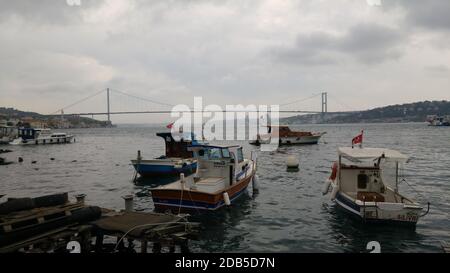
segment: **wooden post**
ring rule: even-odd
[[[143,240],[142,242],[141,240],[141,253],[147,253],[148,243],[148,241],[147,240]]]
[[[97,233],[96,237],[95,250],[97,253],[101,253],[103,248],[103,246],[104,234],[99,232],[100,233]]]

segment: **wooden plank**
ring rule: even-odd
[[[42,218],[55,214],[64,212],[66,214],[72,210],[81,208],[85,206],[85,205],[78,203],[73,203],[65,205],[52,207],[34,209],[30,210],[24,212],[19,214],[7,215],[1,219],[4,223],[0,223],[0,227],[5,226],[11,225],[25,221],[30,220]],[[38,221],[39,224],[39,220]]]

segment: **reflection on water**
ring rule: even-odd
[[[303,126],[308,130],[328,132],[319,145],[282,147],[278,152],[258,152],[259,194],[246,193],[232,207],[192,216],[192,220],[201,223],[202,229],[199,240],[191,243],[191,251],[199,252],[365,252],[368,241],[379,241],[383,252],[441,252],[440,241],[450,240],[449,226],[450,201],[450,131],[445,128],[435,128],[420,124],[369,124],[365,125],[321,125]],[[136,195],[135,209],[145,211],[153,211],[152,199],[146,192],[148,188],[173,181],[179,177],[161,179],[147,178],[133,182],[134,170],[129,161],[135,158],[137,150],[141,150],[144,157],[157,157],[164,153],[164,140],[154,135],[165,128],[113,128],[109,129],[97,129],[71,130],[77,137],[77,143],[62,145],[7,147],[15,151],[1,156],[16,163],[6,166],[0,166],[0,195],[5,194],[10,197],[31,196],[67,191],[73,196],[78,193],[87,193],[86,202],[116,209],[123,208],[124,204],[121,196],[132,193]],[[352,137],[361,130],[365,130],[365,147],[387,147],[399,150],[412,157],[410,163],[405,165],[404,176],[409,183],[415,187],[416,192],[404,183],[400,183],[400,190],[425,205],[428,200],[432,204],[430,213],[420,220],[415,230],[386,226],[368,226],[350,217],[335,206],[328,196],[323,197],[321,191],[323,183],[329,174],[332,163],[337,158],[337,146],[349,146]],[[296,155],[300,161],[300,172],[287,172],[285,162],[288,155]],[[255,147],[239,141],[248,157]],[[24,163],[17,163],[17,157],[23,157]]]

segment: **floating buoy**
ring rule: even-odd
[[[331,184],[331,179],[327,179],[325,183],[322,191],[323,195],[326,195],[329,191]]]
[[[30,163],[34,164],[38,162],[37,161],[33,161]]]
[[[254,175],[252,179],[252,184],[253,192],[255,193],[259,192],[259,187],[258,176],[256,175]]]
[[[339,189],[338,185],[334,183],[331,183],[332,187],[333,187],[332,189],[331,196],[331,200],[333,200],[334,201],[336,197],[337,193]]]
[[[227,192],[225,192],[223,193],[224,203],[228,206],[232,205],[231,204],[231,202],[229,196]]]
[[[288,156],[286,162],[288,172],[289,171],[298,171],[299,169],[299,160],[294,156]]]

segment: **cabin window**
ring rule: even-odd
[[[224,158],[229,158],[230,157],[230,153],[228,149],[222,149],[222,154]]]
[[[241,162],[244,160],[242,149],[243,148],[239,148],[237,151],[238,162],[240,163]]]
[[[367,184],[369,179],[367,175],[365,174],[359,174],[357,178],[358,188],[361,189],[365,189],[367,188]]]
[[[215,148],[213,148],[209,150],[209,159],[218,159],[222,158],[222,156],[221,149]]]

